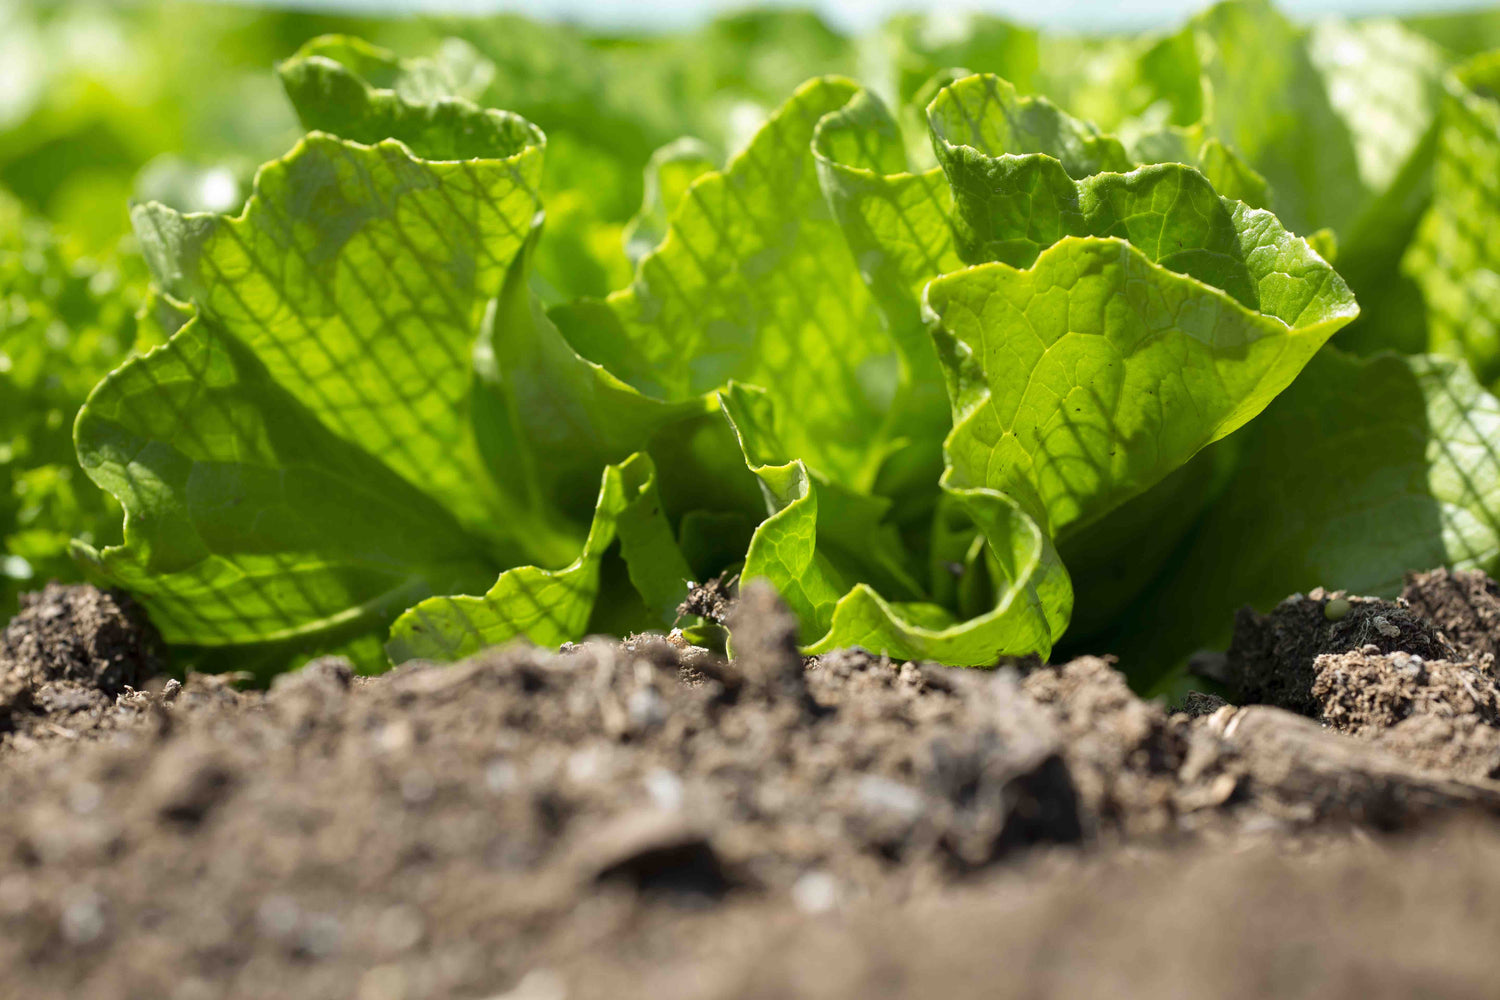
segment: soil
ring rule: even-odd
[[[346,661],[328,657],[257,692],[209,675],[165,679],[159,638],[126,596],[55,586],[30,599],[0,645],[0,998],[502,998],[1079,996],[1166,997],[1494,995],[1493,913],[1500,911],[1500,707],[1493,669],[1500,597],[1487,579],[1439,572],[1413,577],[1396,603],[1313,591],[1264,614],[1241,613],[1232,648],[1213,665],[1232,696],[1193,695],[1179,712],[1135,696],[1108,658],[971,671],[897,662],[852,649],[805,661],[796,651],[796,620],[768,590],[745,586],[725,612],[737,656],[730,662],[677,636],[587,641],[553,653],[516,645],[451,665],[412,663],[376,679],[355,677]]]

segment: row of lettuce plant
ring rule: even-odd
[[[1489,393],[1500,308],[1494,289],[1500,123],[1492,58],[1453,70],[1435,44],[1388,21],[1296,28],[1257,2],[1213,7],[1176,33],[1082,52],[1094,71],[1077,80],[1014,56],[1018,72],[1055,80],[1061,102],[1096,114],[1102,128],[991,73],[922,65],[884,96],[842,76],[807,81],[721,166],[710,143],[676,142],[650,161],[646,203],[626,230],[634,277],[606,298],[560,298],[537,270],[550,251],[546,127],[504,110],[504,95],[473,87],[473,50],[460,73],[441,59],[405,59],[346,36],[313,40],[278,70],[306,134],[289,154],[262,167],[240,213],[194,214],[143,202],[132,217],[153,281],[141,339],[161,344],[124,362],[94,389],[75,424],[79,464],[126,512],[120,544],[73,546],[94,573],[139,595],[170,643],[208,651],[218,664],[279,670],[316,651],[345,651],[369,671],[412,658],[449,659],[520,636],[550,646],[591,633],[670,628],[687,584],[723,573],[770,580],[798,614],[809,653],[849,645],[965,666],[1083,646],[1119,650],[1141,684],[1166,683],[1186,651],[1219,639],[1233,607],[1321,584],[1389,594],[1405,570],[1437,564],[1492,567],[1500,550],[1500,403]]]

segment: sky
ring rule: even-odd
[[[697,23],[716,11],[749,5],[719,0],[276,0],[284,5],[384,12],[409,12],[419,10],[476,13],[504,10],[522,12],[538,18],[575,20],[600,28],[667,29]],[[1044,5],[1031,0],[982,0],[961,5],[1001,14],[1023,23],[1062,28],[1104,30],[1140,28],[1174,23],[1206,5],[1207,0],[1051,0]],[[1400,14],[1448,9],[1468,9],[1481,5],[1472,0],[1286,0],[1278,5],[1293,17],[1309,19],[1325,14]],[[933,8],[937,4],[898,0],[804,0],[790,5],[817,9],[834,25],[852,31],[864,30],[894,11]]]

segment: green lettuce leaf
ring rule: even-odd
[[[693,182],[706,173],[719,169],[721,164],[708,145],[691,137],[683,137],[655,151],[645,170],[645,190],[641,208],[626,225],[623,236],[627,255],[634,264],[657,249],[667,232],[671,217]]]
[[[530,233],[542,149],[525,141],[532,127],[489,112],[472,115],[519,145],[501,146],[490,160],[422,160],[396,139],[369,146],[314,132],[287,157],[261,169],[254,194],[240,217],[181,216],[159,205],[139,206],[134,213],[143,249],[167,291],[192,300],[209,322],[240,340],[262,360],[274,379],[336,433],[372,454],[444,502],[475,532],[503,536],[504,503],[484,467],[468,410],[473,339],[483,312]]]
[[[1421,475],[1404,438],[1391,475],[1442,512],[1399,557],[1491,566],[1499,558],[1487,511],[1492,402],[1454,361],[1356,363],[1320,349],[1372,302],[1351,348],[1424,344],[1491,364],[1488,243],[1499,74],[1482,58],[1440,86],[1447,53],[1394,21],[1291,23],[1262,0],[1229,0],[1162,36],[1064,39],[981,16],[901,16],[855,46],[808,13],[747,12],[674,37],[610,38],[511,17],[440,21],[389,33],[413,59],[345,35],[315,38],[278,69],[307,138],[261,172],[238,214],[187,213],[202,186],[195,162],[250,176],[215,144],[154,165],[134,186],[172,200],[132,212],[157,288],[128,316],[106,365],[155,343],[97,386],[74,427],[79,461],[126,511],[122,545],[86,523],[76,552],[102,577],[135,590],[191,662],[272,672],[312,650],[348,649],[366,670],[411,657],[447,659],[514,637],[554,645],[589,632],[671,627],[688,580],[736,573],[773,582],[800,615],[805,651],[848,645],[972,666],[1085,641],[1139,654],[1163,621],[1184,641],[1229,598],[1282,585],[1277,573],[1216,582],[1196,551],[1234,555],[1231,514],[1264,535],[1250,564],[1289,542],[1287,564],[1365,580],[1383,556],[1317,535],[1343,524],[1324,486],[1306,488],[1310,506],[1334,511],[1296,530],[1246,503],[1283,507],[1314,465],[1341,468],[1274,415],[1324,422],[1372,469],[1387,468],[1347,420],[1391,421],[1347,400],[1362,380],[1427,430]],[[26,305],[25,345],[1,350],[28,458],[0,457],[2,570],[58,542],[45,529],[84,506],[58,462],[32,463],[72,413],[44,370],[58,348],[50,290]],[[874,87],[824,75],[786,93],[810,72],[846,72],[858,58]],[[18,299],[0,287],[0,333]]]
[[[781,410],[798,416],[781,430],[791,450],[835,480],[863,489],[874,479],[893,434],[887,423],[900,378],[899,358],[820,189],[810,142],[818,118],[845,105],[857,88],[847,80],[826,77],[804,84],[722,171],[703,175],[688,189],[658,250],[642,259],[633,286],[610,296],[604,307],[582,307],[554,314],[571,344],[641,390],[666,399],[684,399],[736,380],[767,386]]]
[[[945,87],[929,108],[935,150],[954,190],[954,241],[962,257],[987,263],[935,279],[925,293],[952,394],[955,425],[945,447],[956,482],[994,488],[1014,498],[1052,535],[1087,527],[1186,464],[1199,450],[1242,426],[1288,385],[1324,341],[1358,314],[1351,293],[1329,265],[1268,212],[1219,196],[1201,172],[1175,162],[1118,172],[1132,162],[1122,142],[1064,114],[1043,99],[1020,98],[1004,80],[975,75]]]
[[[1493,385],[1500,376],[1500,228],[1494,223],[1500,207],[1500,51],[1471,59],[1448,78],[1440,134],[1440,145],[1433,181],[1433,201],[1403,262],[1404,271],[1419,285],[1425,305],[1429,346],[1434,350],[1467,358],[1483,383]]]
[[[1353,219],[1334,222],[1339,249],[1337,267],[1362,304],[1362,316],[1338,339],[1342,349],[1365,353],[1383,349],[1426,351],[1422,335],[1424,321],[1420,291],[1401,271],[1401,262],[1431,195],[1446,55],[1437,47],[1391,21],[1375,19],[1351,23],[1332,20],[1319,21],[1308,34],[1308,53],[1323,78],[1331,104],[1349,131],[1355,155],[1358,185],[1364,193]]]
[[[1120,180],[1087,179],[1074,186],[1068,172],[1087,178],[1101,169],[1128,169],[1139,159],[1200,162],[1243,198],[1259,202],[1265,197],[1265,182],[1216,140],[1203,140],[1196,130],[1176,128],[1160,131],[1128,153],[1122,142],[1064,114],[1043,99],[1020,98],[1011,84],[991,75],[968,76],[943,86],[929,107],[928,121],[941,169],[911,170],[910,147],[894,118],[870,91],[860,91],[842,108],[823,117],[812,137],[823,189],[901,353],[904,375],[895,408],[905,438],[888,458],[877,489],[899,500],[902,519],[931,514],[931,483],[939,467],[939,443],[951,421],[934,350],[920,312],[920,294],[928,281],[969,261],[1000,259],[1027,264],[1041,248],[1069,234],[1130,235],[1140,237],[1155,217],[1151,198],[1170,199],[1185,184],[1201,202],[1216,202],[1218,196],[1201,178],[1178,171],[1147,174],[1122,198]],[[1226,231],[1225,211],[1214,204],[1202,209]],[[1204,247],[1199,256],[1220,252],[1218,247]]]
[[[76,433],[83,470],[126,509],[124,544],[99,551],[78,547],[106,577],[143,598],[168,642],[201,645],[271,643],[292,639],[313,641],[358,622],[373,629],[427,593],[451,591],[491,576],[490,562],[448,511],[369,453],[340,438],[274,378],[267,366],[239,340],[198,317],[182,328],[169,343],[125,365],[98,385],[79,416]]]
[[[742,451],[747,466],[758,479],[767,510],[771,515],[804,494],[810,494],[806,507],[817,513],[817,561],[829,570],[822,575],[851,580],[863,580],[903,599],[914,599],[922,593],[916,569],[888,517],[892,504],[889,499],[850,489],[794,458],[782,439],[780,422],[772,396],[765,390],[732,383],[719,394],[720,408]],[[745,573],[757,572],[765,542],[756,535],[745,558]],[[813,610],[817,602],[800,602],[800,609]]]
[[[1013,500],[995,490],[954,486],[950,473],[939,484],[979,529],[993,580],[991,609],[961,621],[945,608],[929,603],[888,601],[867,583],[859,583],[835,604],[828,633],[806,649],[813,655],[853,645],[902,659],[930,659],[953,665],[993,665],[1000,657],[1035,653],[1045,659],[1067,626],[1074,605],[1070,578],[1049,538]]]
[[[386,651],[396,664],[412,659],[455,660],[489,646],[521,638],[547,647],[582,638],[600,589],[600,572],[605,553],[618,536],[632,581],[661,616],[685,596],[689,570],[673,542],[657,493],[655,468],[648,455],[638,454],[605,470],[588,536],[578,557],[563,569],[549,570],[528,566],[506,570],[483,597],[432,597],[414,606],[394,623]]]
[[[1240,240],[1238,262],[1258,309],[1218,288],[1161,266],[1134,245],[1114,238],[1068,238],[1044,250],[1029,270],[992,262],[936,279],[926,292],[954,396],[955,426],[945,446],[955,483],[993,488],[1012,497],[1051,534],[1085,526],[1161,480],[1207,445],[1231,433],[1260,412],[1290,382],[1328,337],[1358,313],[1352,297],[1337,275],[1302,242],[1284,232],[1269,214],[1236,206],[1233,213]],[[1175,238],[1152,244],[1176,249]]]
[[[1131,141],[1179,127],[1203,140],[1219,140],[1268,182],[1277,216],[1297,233],[1331,228],[1347,252],[1345,277],[1358,296],[1387,299],[1397,260],[1424,205],[1432,150],[1431,130],[1441,94],[1440,80],[1447,58],[1439,47],[1393,20],[1373,19],[1354,22],[1326,19],[1305,28],[1293,23],[1265,0],[1227,0],[1194,16],[1179,31],[1104,45],[1088,43],[1085,71],[1046,81],[1045,92]],[[1363,348],[1375,348],[1401,337],[1401,322],[1384,323],[1388,309],[1369,310],[1361,321]],[[1222,194],[1251,202],[1204,162],[1202,166]],[[1138,156],[1141,161],[1182,157]]]
[[[1138,243],[1151,256],[1184,273],[1207,267],[1210,283],[1220,283],[1209,258],[1218,257],[1235,238],[1229,216],[1233,209],[1202,173],[1183,167],[1192,145],[1185,130],[1173,130],[1142,139],[1133,153],[1118,139],[1060,111],[1043,98],[1020,97],[1006,80],[983,75],[964,78],[944,88],[930,105],[928,113],[937,157],[954,192],[953,224],[959,255],[969,262],[1000,261],[1026,267],[1039,251],[1067,235],[1119,235]],[[1264,196],[1264,184],[1218,143],[1210,141],[1199,147],[1211,169],[1242,193]],[[1122,177],[1143,158],[1161,165]],[[1189,218],[1202,215],[1196,227]]]
[[[761,481],[769,515],[754,532],[743,568],[743,579],[767,579],[798,614],[809,655],[853,644],[902,659],[933,659],[956,665],[993,665],[1001,656],[1048,651],[1066,626],[1072,603],[1070,582],[1048,539],[1015,503],[993,490],[952,488],[944,479],[943,490],[984,536],[995,580],[985,610],[960,622],[949,609],[924,600],[887,600],[885,594],[915,593],[915,582],[900,563],[899,542],[878,524],[885,501],[852,493],[819,477],[801,460],[785,461],[765,394],[732,385],[721,397],[724,412],[739,439],[748,465]]]
[[[473,350],[473,405],[475,434],[491,469],[504,471],[495,478],[516,512],[524,514],[526,529],[536,537],[553,537],[553,549],[576,547],[571,526],[588,520],[591,511],[578,505],[591,494],[600,469],[650,442],[660,430],[715,413],[717,404],[710,394],[671,403],[645,396],[600,366],[579,356],[566,342],[531,291],[527,280],[529,253],[517,255],[499,295],[483,318]]]
[[[875,488],[898,502],[898,519],[909,521],[930,517],[935,496],[931,487],[941,470],[941,441],[950,426],[948,403],[936,355],[919,308],[922,287],[935,275],[963,266],[952,244],[950,189],[939,169],[909,171],[907,149],[899,127],[882,102],[869,90],[860,90],[841,108],[822,116],[813,133],[812,143],[822,190],[842,231],[843,239],[876,303],[899,353],[901,376],[892,408],[892,424],[897,430]]]
[[[356,123],[378,107],[370,121],[382,114],[400,116],[423,113],[420,109],[438,104],[451,97],[477,102],[493,78],[494,65],[465,42],[450,38],[433,57],[407,59],[355,36],[330,34],[311,39],[277,67],[281,82],[290,95],[304,128],[336,131],[348,138],[371,143],[395,133],[359,135]],[[341,130],[338,119],[345,119]]]
[[[1202,426],[1198,441],[1162,459],[1161,466],[1121,493],[1098,497],[1091,530],[1064,533],[1061,540],[1080,568],[1085,629],[1105,623],[1149,580],[1208,501],[1224,473],[1214,461],[1180,468],[1200,448],[1249,418],[1289,381],[1314,350],[1353,314],[1351,298],[1326,263],[1264,213],[1220,196],[1202,173],[1175,161],[1196,160],[1253,199],[1264,200],[1266,183],[1215,139],[1204,139],[1199,127],[1167,127],[1125,143],[1061,112],[1043,99],[1019,97],[1009,83],[991,76],[969,76],[945,86],[929,106],[929,121],[941,169],[908,171],[909,157],[894,120],[866,91],[821,121],[813,139],[826,194],[902,349],[925,386],[933,387],[931,341],[916,312],[923,286],[974,280],[958,272],[963,259],[1030,265],[1045,248],[1071,235],[1128,237],[1157,267],[1183,272],[1227,294],[1249,314],[1270,313],[1265,330],[1285,332],[1285,319],[1309,331],[1279,363],[1286,365],[1227,427]],[[966,393],[965,378],[951,356],[946,359],[951,392]],[[1127,504],[1134,496],[1168,474],[1175,485]],[[1168,161],[1121,174],[1139,157]],[[1027,510],[1044,526],[1052,519],[1034,505]],[[1143,524],[1153,528],[1149,547],[1137,537]],[[971,589],[978,575],[968,568],[960,579]],[[966,441],[960,433],[949,440],[950,450]],[[1014,378],[1025,380],[1025,364],[1014,367]],[[1124,503],[1118,517],[1097,522]],[[967,558],[944,561],[972,567]],[[971,404],[958,400],[955,413]]]

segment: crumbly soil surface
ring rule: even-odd
[[[55,586],[33,597],[0,638],[0,997],[568,1000],[575,998],[1492,996],[1500,962],[1492,944],[1500,887],[1500,709],[1494,669],[1500,598],[1482,575],[1415,575],[1396,603],[1316,591],[1238,618],[1233,647],[1208,665],[1231,696],[1194,695],[1178,712],[1135,696],[1107,658],[966,672],[845,650],[808,661],[796,654],[795,619],[769,592],[749,586],[725,612],[738,657],[732,662],[663,636],[587,642],[552,653],[516,646],[450,665],[412,664],[375,679],[354,677],[345,661],[325,658],[259,692],[208,675],[166,680],[159,638],[126,596]]]

